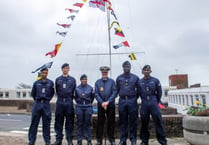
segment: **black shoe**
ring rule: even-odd
[[[73,144],[72,140],[68,140],[70,141],[66,141],[69,143],[66,145],[73,145]]]
[[[50,145],[62,145],[62,141],[56,141],[52,144]]]
[[[116,145],[116,144],[113,140],[112,142],[111,140],[110,145]]]
[[[132,141],[131,144],[132,145],[136,145],[136,141]]]
[[[83,142],[79,141],[78,140],[77,145],[82,145],[82,143]]]
[[[118,145],[127,145],[125,141],[121,141]]]
[[[142,141],[140,145],[150,145],[147,143],[143,142]]]
[[[91,141],[88,141],[87,145],[92,145]]]
[[[52,145],[49,143],[45,143],[45,145]]]
[[[97,141],[96,145],[102,145],[102,141]]]
[[[35,145],[35,143],[28,143],[28,145]]]

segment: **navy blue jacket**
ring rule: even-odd
[[[93,88],[89,85],[88,84],[84,86],[82,85],[78,85],[80,86],[76,87],[75,92],[75,99],[78,107],[79,106],[91,106],[92,103],[94,99]]]
[[[58,99],[59,98],[73,98],[75,89],[76,87],[76,82],[74,78],[70,76],[66,77],[61,76],[57,78],[55,82],[56,91]]]
[[[151,99],[155,99],[156,97],[157,101],[158,102],[159,102],[161,98],[162,94],[162,90],[160,82],[157,78],[151,77],[148,79],[144,79],[144,78],[139,81],[139,93],[141,97],[142,101],[148,97],[148,96],[150,97],[155,97],[153,98],[149,98]]]
[[[108,80],[103,80],[102,78],[98,80],[97,80],[95,84],[95,96],[99,104],[103,104],[102,103],[107,101],[111,104],[114,105],[115,100],[117,93],[116,84],[115,86],[115,81],[113,79],[109,78],[106,79]]]
[[[120,97],[121,96],[131,96],[129,97],[137,96],[138,98],[138,85],[139,77],[131,73],[129,75],[123,74],[119,75],[116,80],[117,91]]]
[[[48,79],[46,79],[46,81],[39,80],[35,82],[34,83],[32,88],[31,95],[32,96],[34,100],[40,100],[42,99],[50,101],[52,97],[53,97],[55,92],[54,89],[54,85],[53,81],[52,81]]]

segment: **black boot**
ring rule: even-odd
[[[96,145],[102,145],[102,141],[98,141],[98,139]]]
[[[137,141],[131,141],[131,145],[137,145],[136,142]]]
[[[52,145],[49,143],[45,143],[45,145]]]
[[[52,144],[50,145],[62,145],[62,141],[57,141],[59,140],[56,141]]]
[[[111,145],[116,145],[115,141],[111,141],[110,144]]]
[[[78,140],[77,145],[82,145],[82,143],[83,142],[79,141]]]
[[[73,144],[72,140],[68,140],[67,142],[69,143],[66,145],[73,145]]]
[[[28,145],[35,145],[35,143],[28,143]]]
[[[88,141],[87,145],[92,145],[91,141]]]
[[[127,145],[125,141],[119,141],[121,142],[117,145]]]
[[[140,145],[150,145],[147,143],[143,142],[142,141]]]

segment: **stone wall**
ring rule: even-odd
[[[163,117],[163,121],[165,128],[165,132],[166,130],[167,137],[183,137],[182,118],[184,116],[177,114],[176,113],[176,109],[172,108],[167,108],[165,109],[161,109],[162,114],[164,114]],[[19,100],[0,100],[0,106],[18,106],[18,109],[25,109],[28,111],[26,112],[31,112],[33,101]],[[115,129],[115,134],[116,138],[118,138],[120,137],[119,130],[119,120],[117,108],[116,106],[116,117],[115,124],[116,122]],[[92,128],[93,126],[92,136],[95,137],[96,132],[97,116],[95,113],[92,118]],[[155,137],[155,126],[153,120],[151,119],[150,121],[149,128],[151,136],[151,137]],[[57,106],[53,103],[51,103],[51,109],[54,114],[55,111],[55,107]],[[140,124],[140,117],[139,115],[138,126],[138,138],[139,136],[141,122]],[[74,134],[76,134],[75,131]],[[76,119],[75,122],[76,123]],[[74,125],[76,126],[76,124]]]

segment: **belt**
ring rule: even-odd
[[[136,98],[136,96],[120,96],[120,98],[126,100]]]
[[[91,104],[91,101],[85,100],[80,101],[76,102],[81,105],[86,105]]]
[[[58,98],[58,101],[67,102],[67,101],[71,101],[73,99],[69,97],[67,98]]]
[[[38,99],[35,101],[42,103],[49,103],[49,100],[43,99]]]

